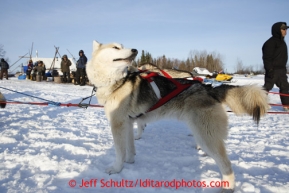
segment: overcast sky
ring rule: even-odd
[[[78,50],[83,49],[86,55],[90,60],[92,49],[92,41],[96,40],[102,43],[118,42],[129,48],[148,51],[154,57],[165,55],[169,58],[174,58],[185,60],[189,55],[190,51],[206,51],[210,53],[216,53],[221,55],[227,71],[234,72],[238,60],[242,62],[244,66],[262,66],[262,55],[261,48],[263,44],[271,35],[271,27],[275,22],[282,21],[289,22],[289,0],[174,0],[51,0],[47,1],[41,0],[0,0],[0,41],[10,61],[10,65],[17,61],[20,56],[29,52],[33,41],[33,57],[37,49],[39,57],[54,57],[55,50],[54,46],[59,47],[60,54],[66,54],[70,56],[67,49],[76,57],[78,57]],[[26,60],[22,59],[15,65],[26,64]]]

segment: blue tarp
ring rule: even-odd
[[[44,76],[48,77],[52,77],[51,73],[49,72],[48,72],[44,74],[46,75]]]
[[[25,80],[26,79],[26,75],[21,75],[17,77],[19,78],[17,79],[21,80]]]
[[[28,68],[28,66],[23,66],[23,70],[25,74]]]

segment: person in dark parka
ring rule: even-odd
[[[30,59],[28,64],[27,67],[26,75],[27,79],[30,79],[31,73],[33,69],[33,61]]]
[[[5,73],[7,81],[8,79],[8,74],[9,64],[4,60],[6,59],[2,58],[0,64],[1,69],[0,74],[0,80],[2,80]]]
[[[76,76],[74,84],[76,85],[80,84],[80,86],[84,86],[86,81],[86,70],[85,72],[86,68],[87,58],[85,55],[83,50],[80,50],[79,53],[79,57],[80,55],[78,62],[77,60],[76,68],[77,66]]]
[[[265,70],[265,82],[264,86],[265,90],[269,92],[273,87],[275,83],[277,87],[281,90],[278,92],[285,94],[289,94],[289,85],[286,74],[287,72],[286,66],[288,58],[288,54],[286,42],[284,40],[287,30],[288,26],[287,26],[286,22],[278,22],[273,25],[271,31],[272,35],[263,45],[262,49],[263,57],[262,57]],[[289,96],[280,96],[282,105],[289,105]],[[284,107],[284,110],[289,111],[289,107]]]

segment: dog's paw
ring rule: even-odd
[[[138,135],[133,138],[136,140],[138,140],[142,137]]]
[[[6,103],[1,103],[0,106],[0,108],[5,108],[6,107]]]
[[[133,155],[132,157],[128,158],[125,159],[125,162],[131,164],[133,164],[135,162],[134,157]]]
[[[233,193],[235,191],[232,189],[221,189],[219,193]]]
[[[121,172],[121,171],[123,167],[124,166],[119,167],[111,166],[112,167],[108,167],[105,171],[106,173],[110,175],[113,174]]]
[[[195,147],[196,150],[201,150],[201,146],[198,145],[198,143]]]
[[[203,157],[209,156],[208,155],[206,152],[202,151],[201,147],[198,145],[196,145],[195,149],[198,150],[198,154],[199,154]]]

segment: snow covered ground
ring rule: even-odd
[[[195,143],[189,131],[183,123],[173,120],[164,120],[148,125],[141,139],[135,142],[137,153],[134,164],[125,164],[124,168],[120,174],[108,175],[103,171],[114,161],[115,155],[110,127],[102,108],[93,107],[86,109],[75,107],[66,107],[8,104],[5,109],[0,109],[0,192],[62,192],[118,192],[144,193],[159,192],[165,193],[202,192],[209,193],[218,192],[220,188],[181,187],[177,189],[170,186],[176,186],[177,182],[186,181],[188,186],[199,186],[203,183],[215,185],[220,181],[220,173],[212,158],[205,156],[203,152],[194,149]],[[252,192],[256,193],[277,192],[289,192],[289,114],[269,114],[262,118],[258,128],[250,116],[238,117],[229,112],[229,135],[226,142],[228,154],[235,174],[236,182],[235,192]],[[0,81],[0,87],[11,89],[31,95],[62,103],[79,103],[81,99],[90,95],[92,90],[91,86],[75,86],[71,84],[58,84],[51,82],[36,82],[13,78]],[[27,102],[43,102],[37,99],[0,88],[6,99]],[[256,76],[249,78],[239,76],[234,78],[236,85],[253,84],[263,85],[263,76]],[[280,104],[279,96],[270,94],[270,103]],[[152,180],[156,183],[164,180],[161,188],[153,187]],[[274,107],[269,111],[282,111],[282,107]],[[98,104],[95,96],[92,100],[92,104]],[[123,187],[111,187],[114,182]],[[275,87],[273,91],[279,91]],[[192,185],[194,179],[196,183]]]

